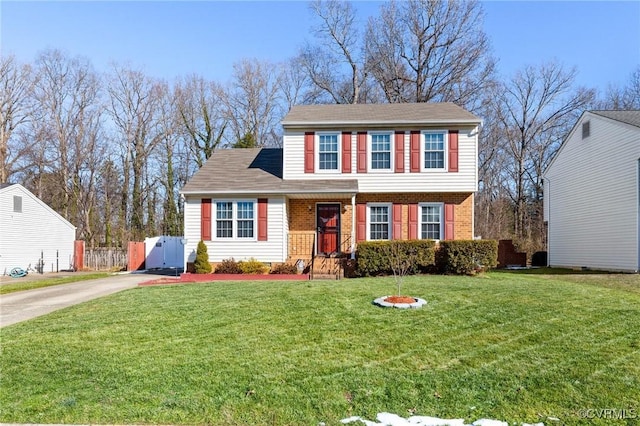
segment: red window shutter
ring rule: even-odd
[[[267,218],[268,204],[268,199],[262,198],[258,200],[258,221],[257,225],[258,229],[258,241],[268,241],[268,222]]]
[[[407,207],[409,207],[409,220],[408,218],[409,226],[409,239],[411,240],[418,239],[418,204],[411,204]]]
[[[352,171],[351,141],[352,136],[351,132],[342,132],[342,173],[351,173]]]
[[[395,134],[395,173],[404,173],[404,137],[405,133],[400,131],[396,131]]]
[[[366,204],[362,203],[358,203],[360,204],[356,204],[356,242],[366,241]]]
[[[357,173],[366,173],[367,169],[367,132],[359,132],[357,135]]]
[[[420,131],[411,131],[410,138],[410,173],[420,172]]]
[[[454,210],[455,204],[445,204],[445,213],[444,211],[445,219],[445,231],[444,240],[454,240]]]
[[[458,172],[458,130],[449,130],[449,150],[448,154],[449,160],[449,167],[448,172]]]
[[[395,204],[394,202],[392,212],[392,239],[397,240],[402,239],[402,204]]]
[[[212,225],[211,221],[212,215],[211,216],[212,200],[210,199],[201,199],[201,240],[205,241],[209,241],[212,239],[211,236]]]
[[[315,132],[305,132],[304,143],[304,173],[314,173],[315,165],[314,151],[315,139]]]

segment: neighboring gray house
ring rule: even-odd
[[[8,274],[13,267],[20,267],[24,269],[30,266],[35,270],[42,259],[44,272],[68,269],[73,265],[74,245],[76,228],[27,189],[20,184],[0,184],[0,275]]]
[[[588,111],[583,113],[544,173],[544,217],[548,224],[548,264],[555,267],[582,267],[605,270],[638,272],[640,268],[640,210],[640,111]]]

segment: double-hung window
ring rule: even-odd
[[[215,216],[215,234],[217,239],[253,239],[255,235],[255,230],[256,226],[255,219],[255,201],[218,201],[214,204],[216,209]]]
[[[443,204],[433,203],[431,204],[420,204],[420,238],[422,239],[441,240],[443,231],[442,221],[443,215]]]
[[[339,159],[339,133],[318,133],[318,170],[333,171],[338,171]]]
[[[445,170],[445,156],[447,139],[445,131],[426,131],[422,133],[423,139],[423,165],[424,169],[429,169],[431,170],[436,169]]]
[[[370,170],[391,170],[392,159],[391,132],[371,132],[370,135],[371,143],[370,166]]]
[[[387,240],[391,239],[391,205],[387,204],[370,204],[368,207],[368,217],[369,221],[368,226],[368,240]]]

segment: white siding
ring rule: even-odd
[[[215,240],[211,241],[205,241],[207,248],[210,262],[220,262],[225,259],[232,258],[238,261],[247,260],[252,257],[263,262],[283,262],[286,258],[286,206],[284,197],[268,198],[268,209],[267,213],[268,223],[268,241]],[[184,236],[187,241],[185,248],[185,260],[192,263],[195,259],[196,249],[201,237],[201,198],[186,197],[185,202],[185,229]],[[242,196],[225,198],[249,199],[253,197]]]
[[[73,266],[75,227],[22,186],[17,184],[0,189],[0,274],[8,273],[14,267],[27,268],[30,264],[35,270],[42,256],[44,267],[44,272],[69,269]],[[22,213],[13,211],[13,196],[22,196]]]
[[[351,145],[352,159],[352,173],[348,174],[336,173],[304,173],[304,132],[286,132],[284,136],[284,166],[283,175],[285,179],[357,179],[359,183],[359,192],[368,193],[383,193],[406,192],[407,188],[411,188],[411,192],[473,192],[477,190],[477,129],[459,129],[459,171],[454,173],[438,171],[415,173],[410,173],[410,136],[408,131],[405,135],[405,173],[377,172],[357,173],[357,135],[353,132]]]
[[[545,174],[545,216],[549,224],[549,262],[551,266],[589,267],[599,269],[638,271],[638,161],[640,157],[640,129],[591,114],[585,113]],[[591,120],[591,136],[583,140],[580,132],[583,120]]]

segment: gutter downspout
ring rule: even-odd
[[[355,260],[356,230],[356,219],[355,200],[356,196],[355,194],[351,196],[352,216],[352,223],[351,236],[352,234],[351,243],[351,260]]]

